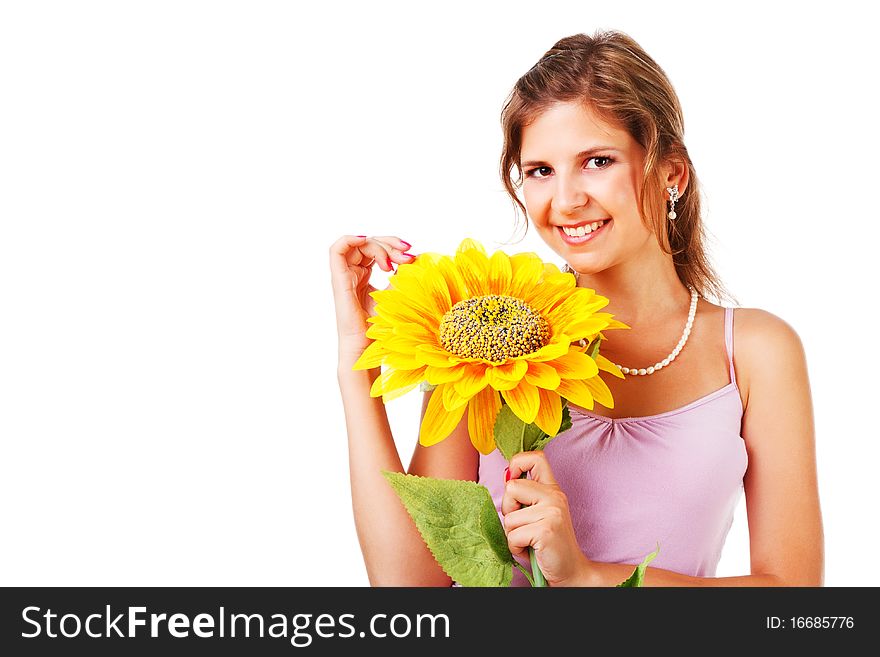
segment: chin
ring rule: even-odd
[[[591,275],[599,273],[608,269],[610,265],[603,257],[601,260],[593,257],[585,258],[581,256],[568,260],[568,264],[576,271],[583,275]]]

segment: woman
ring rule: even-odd
[[[813,419],[805,356],[799,337],[784,321],[764,310],[723,308],[706,300],[704,295],[725,296],[724,288],[706,258],[697,178],[684,143],[682,114],[676,94],[661,68],[627,34],[607,32],[563,38],[516,84],[501,114],[504,140],[500,171],[508,193],[546,242],[577,276],[577,283],[611,299],[605,309],[632,329],[609,332],[601,352],[629,374],[623,380],[601,373],[613,394],[614,407],[600,414],[570,404],[573,426],[540,451],[518,454],[508,464],[497,451],[484,457],[472,447],[464,419],[449,438],[429,448],[417,446],[408,470],[411,474],[478,481],[489,487],[503,520],[511,551],[521,559],[530,545],[550,586],[613,586],[627,577],[638,562],[660,542],[660,554],[646,571],[645,586],[736,586],[821,585],[823,578],[823,535],[816,474]],[[372,585],[451,585],[451,580],[436,563],[381,471],[403,471],[381,399],[368,396],[378,371],[352,371],[352,366],[369,342],[364,334],[372,307],[369,278],[373,264],[392,272],[394,263],[412,262],[411,245],[395,237],[343,236],[329,250],[339,335],[339,379],[349,436],[351,483],[356,527]],[[739,495],[744,489],[749,522],[751,574],[717,579],[714,574]],[[525,584],[516,571],[513,584]],[[521,185],[524,203],[515,194]]]

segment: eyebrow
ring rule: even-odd
[[[620,152],[619,149],[609,146],[595,146],[577,153],[574,159],[580,159],[586,156],[599,152],[606,151],[604,152],[611,151]],[[543,161],[535,160],[520,163],[522,168],[526,168],[538,166],[544,166],[548,164]]]

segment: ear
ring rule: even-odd
[[[679,196],[683,196],[689,182],[689,170],[686,163],[682,160],[675,158],[668,161],[664,167],[665,181],[665,187],[672,187],[678,184]]]

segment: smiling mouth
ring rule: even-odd
[[[561,226],[562,229],[565,234],[571,237],[581,237],[592,232],[597,230],[603,226],[606,221],[605,219],[575,227],[569,227]]]
[[[607,224],[611,223],[612,219],[605,219],[575,227],[557,226],[563,241],[570,244],[580,244],[589,241],[599,234],[603,232]]]

